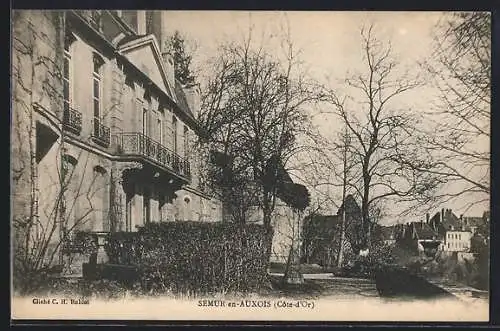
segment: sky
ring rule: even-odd
[[[300,52],[300,58],[303,62],[302,66],[309,76],[334,88],[338,86],[338,80],[344,78],[346,73],[361,70],[360,33],[361,27],[373,24],[376,35],[382,41],[390,41],[393,52],[405,67],[410,68],[429,55],[431,48],[431,31],[443,14],[439,12],[321,12],[308,11],[300,12],[260,11],[256,12],[240,11],[163,11],[168,34],[178,29],[191,44],[196,44],[193,60],[194,67],[202,72],[206,68],[203,64],[217,52],[217,47],[221,42],[234,40],[240,41],[248,35],[249,28],[252,27],[252,39],[257,43],[261,43],[272,53],[280,55],[279,38],[275,36],[288,26],[295,50]],[[429,108],[429,92],[422,89],[406,96],[399,102],[403,103],[412,100],[404,106],[417,110]],[[330,117],[320,116],[314,120],[319,129],[326,135],[339,129],[339,122]],[[454,201],[442,207],[455,209],[457,216],[462,211],[463,201]],[[469,209],[467,215],[480,216],[487,206],[483,204]]]

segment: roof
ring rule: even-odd
[[[342,220],[340,216],[338,215],[322,215],[316,214],[307,218],[307,222],[304,223],[307,225],[314,224],[316,228],[327,229],[331,229],[335,227],[340,224]]]
[[[176,95],[177,103],[181,110],[194,119],[194,115],[192,111],[189,106],[186,95],[183,88],[181,83],[176,78],[175,83],[175,85],[174,90]]]
[[[138,70],[142,72],[162,91],[175,101],[174,89],[169,81],[159,46],[155,36],[152,34],[148,34],[144,35],[136,35],[126,36],[117,43],[117,50],[128,62],[135,66]],[[149,47],[154,64],[150,60],[144,57],[146,53],[142,51],[145,47]],[[144,72],[144,68],[148,70],[148,72]],[[142,53],[137,53],[140,49]],[[153,66],[148,67],[148,63]]]
[[[351,214],[361,213],[361,210],[358,204],[352,195],[353,194],[350,194],[346,196],[345,200],[345,204],[347,207],[346,209],[347,213]],[[344,207],[344,203],[343,202],[341,206],[340,206],[337,214],[341,215]]]
[[[424,222],[412,222],[412,225],[416,238],[421,240],[424,239],[435,239],[439,237],[438,231],[434,231],[430,225]]]
[[[124,37],[117,43],[117,47],[119,47],[127,43],[132,41],[141,39],[147,36],[148,35],[128,35]]]
[[[197,122],[192,109],[190,108],[188,100],[182,84],[177,79],[172,83],[167,77],[167,69],[164,64],[162,56],[156,38],[153,34],[147,34],[145,35],[131,35],[123,37],[117,44],[117,47],[123,55],[146,45],[150,45],[156,62],[157,68],[155,69],[150,69],[149,73],[143,73],[156,84],[161,89],[163,88],[159,85],[163,84],[166,89],[162,91],[167,94],[180,111],[201,134],[202,129]],[[158,78],[155,82],[154,78],[156,70],[160,73],[162,82],[160,83]],[[134,65],[133,61],[142,61],[142,58],[125,58]],[[138,70],[143,71],[139,67],[135,64]]]

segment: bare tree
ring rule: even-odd
[[[348,186],[349,174],[350,166],[352,166],[349,161],[349,150],[351,143],[351,138],[347,129],[346,128],[341,138],[342,162],[342,205],[345,206]],[[346,208],[342,208],[341,235],[339,245],[337,260],[337,267],[342,267],[343,263],[344,256],[344,252],[346,237],[346,229],[347,223],[346,212]]]
[[[371,225],[370,206],[383,199],[394,198],[401,200],[430,199],[434,186],[434,178],[420,173],[400,163],[398,156],[415,147],[414,135],[416,118],[410,109],[399,109],[397,102],[407,92],[420,86],[420,81],[409,73],[394,57],[390,43],[384,43],[375,37],[373,26],[361,29],[363,59],[367,71],[357,73],[345,80],[347,90],[343,96],[337,91],[330,94],[330,101],[334,108],[334,113],[338,115],[347,127],[352,137],[351,145],[355,161],[360,175],[356,180],[349,183],[361,200],[362,238],[361,248],[370,246],[370,231]]]
[[[456,198],[469,201],[464,207],[470,207],[479,202],[489,201],[490,187],[490,175],[489,171],[490,157],[489,145],[490,130],[491,44],[491,18],[488,12],[468,12],[466,13],[446,13],[438,24],[434,33],[434,51],[428,60],[423,64],[424,71],[428,74],[428,82],[438,92],[432,106],[425,115],[434,120],[428,122],[427,127],[420,135],[420,141],[427,146],[426,153],[416,152],[403,159],[405,163],[418,170],[439,176],[445,189],[440,195],[440,202]]]
[[[296,138],[305,132],[309,122],[304,108],[318,99],[314,84],[308,81],[299,70],[299,64],[289,34],[283,39],[284,61],[272,55],[261,46],[254,47],[250,29],[249,37],[242,43],[225,43],[219,49],[219,53],[212,65],[214,69],[202,99],[203,111],[200,117],[201,123],[208,133],[208,140],[212,148],[227,156],[230,165],[229,169],[231,179],[223,189],[225,196],[223,200],[233,202],[232,209],[242,211],[247,209],[238,202],[250,203],[262,209],[264,225],[270,226],[271,218],[276,202],[278,187],[285,176],[287,163],[300,149]],[[244,221],[244,215],[240,215],[240,220]],[[244,199],[236,199],[238,195]]]

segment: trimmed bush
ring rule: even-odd
[[[142,289],[153,292],[173,291],[177,293],[245,292],[257,290],[266,282],[267,276],[266,270],[269,259],[266,248],[272,239],[272,231],[266,231],[265,226],[254,224],[216,223],[182,222],[170,222],[166,223],[150,223],[140,229],[135,233],[110,233],[105,249],[110,259],[110,263],[131,265],[137,268]]]

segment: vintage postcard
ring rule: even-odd
[[[360,321],[489,321],[491,16],[489,12],[182,11],[150,10],[16,10],[12,12],[11,204],[12,319],[73,320],[127,320]]]

